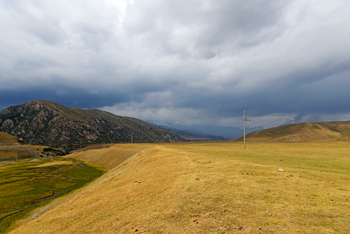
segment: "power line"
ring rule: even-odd
[[[250,116],[247,114],[246,113],[245,109],[244,112],[244,118],[241,120],[244,121],[244,150],[246,147],[246,121],[250,121],[252,120],[248,120],[246,117]]]

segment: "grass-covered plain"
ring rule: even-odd
[[[116,167],[89,185],[55,201],[34,219],[25,221],[12,233],[58,233],[63,231],[67,233],[350,233],[350,145],[345,143],[249,143],[246,150],[241,143],[223,142],[203,142],[201,143],[144,144],[115,145],[107,149],[100,149],[93,152],[86,151],[89,160],[104,155],[94,162],[101,165],[114,158],[133,151],[137,152],[132,159]]]
[[[3,233],[9,229],[14,222],[21,218],[28,216],[29,212],[38,207],[45,205],[51,200],[82,186],[91,181],[102,174],[102,170],[86,165],[80,161],[71,162],[72,160],[61,158],[32,161],[26,160],[9,161],[5,161],[0,164],[0,233]]]

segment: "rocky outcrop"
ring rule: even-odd
[[[91,144],[104,143],[111,143],[132,142],[174,142],[183,141],[184,139],[171,131],[154,126],[135,118],[117,116],[107,112],[95,109],[91,110],[87,110],[76,108],[72,109],[49,101],[31,101],[22,105],[9,107],[0,113],[0,130],[22,139],[30,144],[45,145],[69,151],[87,146]]]

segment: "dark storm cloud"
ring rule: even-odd
[[[202,36],[198,42],[197,45],[201,47],[211,47],[220,46],[228,43],[231,48],[229,49],[238,49],[241,47],[248,47],[253,46],[267,40],[272,40],[278,36],[283,32],[283,18],[281,17],[284,12],[284,8],[289,4],[288,2],[276,1],[261,2],[253,1],[246,1],[245,4],[240,4],[241,1],[225,1],[223,2],[215,2],[213,8],[208,9],[203,15],[202,18],[211,27],[208,27],[202,32]]]
[[[122,93],[103,93],[89,92],[85,90],[81,90],[68,87],[62,87],[61,85],[60,90],[50,87],[36,87],[32,89],[31,88],[23,90],[9,91],[2,91],[0,94],[0,98],[4,104],[3,108],[7,107],[11,105],[16,105],[25,103],[29,100],[42,100],[40,99],[50,100],[72,108],[76,107],[83,108],[97,108],[104,105],[113,105],[117,103],[121,103],[126,102],[131,100],[128,94]]]
[[[182,1],[152,1],[152,4],[144,1],[135,1],[135,5],[129,6],[128,11],[132,16],[126,18],[124,22],[125,28],[130,34],[139,36],[143,39],[142,43],[155,48],[166,54],[174,54],[178,55],[182,58],[188,58],[192,56],[206,59],[215,57],[216,53],[235,53],[246,47],[254,46],[263,42],[272,40],[277,37],[283,32],[284,24],[282,16],[289,2],[273,1],[264,2],[260,1],[245,1],[243,5],[241,1],[223,0],[225,1]]]
[[[253,118],[252,124],[265,127],[300,121],[350,119],[350,111],[346,101],[349,97],[350,75],[349,15],[350,5],[346,0],[326,1],[295,1],[223,0],[164,1],[158,0],[79,0],[45,1],[5,0],[0,3],[0,109],[36,99],[47,99],[70,107],[93,108],[102,108],[117,114],[137,117],[148,121],[169,122],[180,124],[206,124],[225,126],[239,126],[243,110],[247,110]]]

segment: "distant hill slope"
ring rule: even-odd
[[[21,140],[9,134],[0,131],[0,166],[2,161],[10,160],[14,160],[28,158],[35,158],[53,156],[60,156],[65,155],[65,152],[45,146],[23,145]]]
[[[173,131],[176,133],[187,140],[192,141],[211,141],[224,140],[226,139],[220,136],[215,136],[207,134],[196,133],[185,131]]]
[[[183,141],[184,139],[171,131],[154,126],[135,118],[117,116],[107,112],[95,109],[88,110],[76,108],[72,109],[49,101],[39,100],[30,102],[21,105],[8,107],[0,113],[0,131],[6,132],[32,144],[46,145],[57,148],[61,148],[67,151],[84,147],[91,144],[102,143],[107,143],[130,142],[132,138],[134,142],[172,142]]]
[[[263,142],[320,142],[343,141],[350,141],[350,121],[334,121],[332,122],[317,122],[313,123],[307,122],[281,126],[264,130],[254,132],[246,135],[246,141]],[[242,141],[244,137],[240,137],[235,141]]]
[[[221,136],[215,135],[210,134],[190,129],[192,130],[186,129],[187,130],[182,129],[178,129],[170,126],[165,125],[153,124],[153,125],[170,130],[187,140],[190,141],[212,141],[225,140],[225,138]]]
[[[0,132],[0,146],[11,145],[19,144],[17,138],[9,134],[2,132]]]

